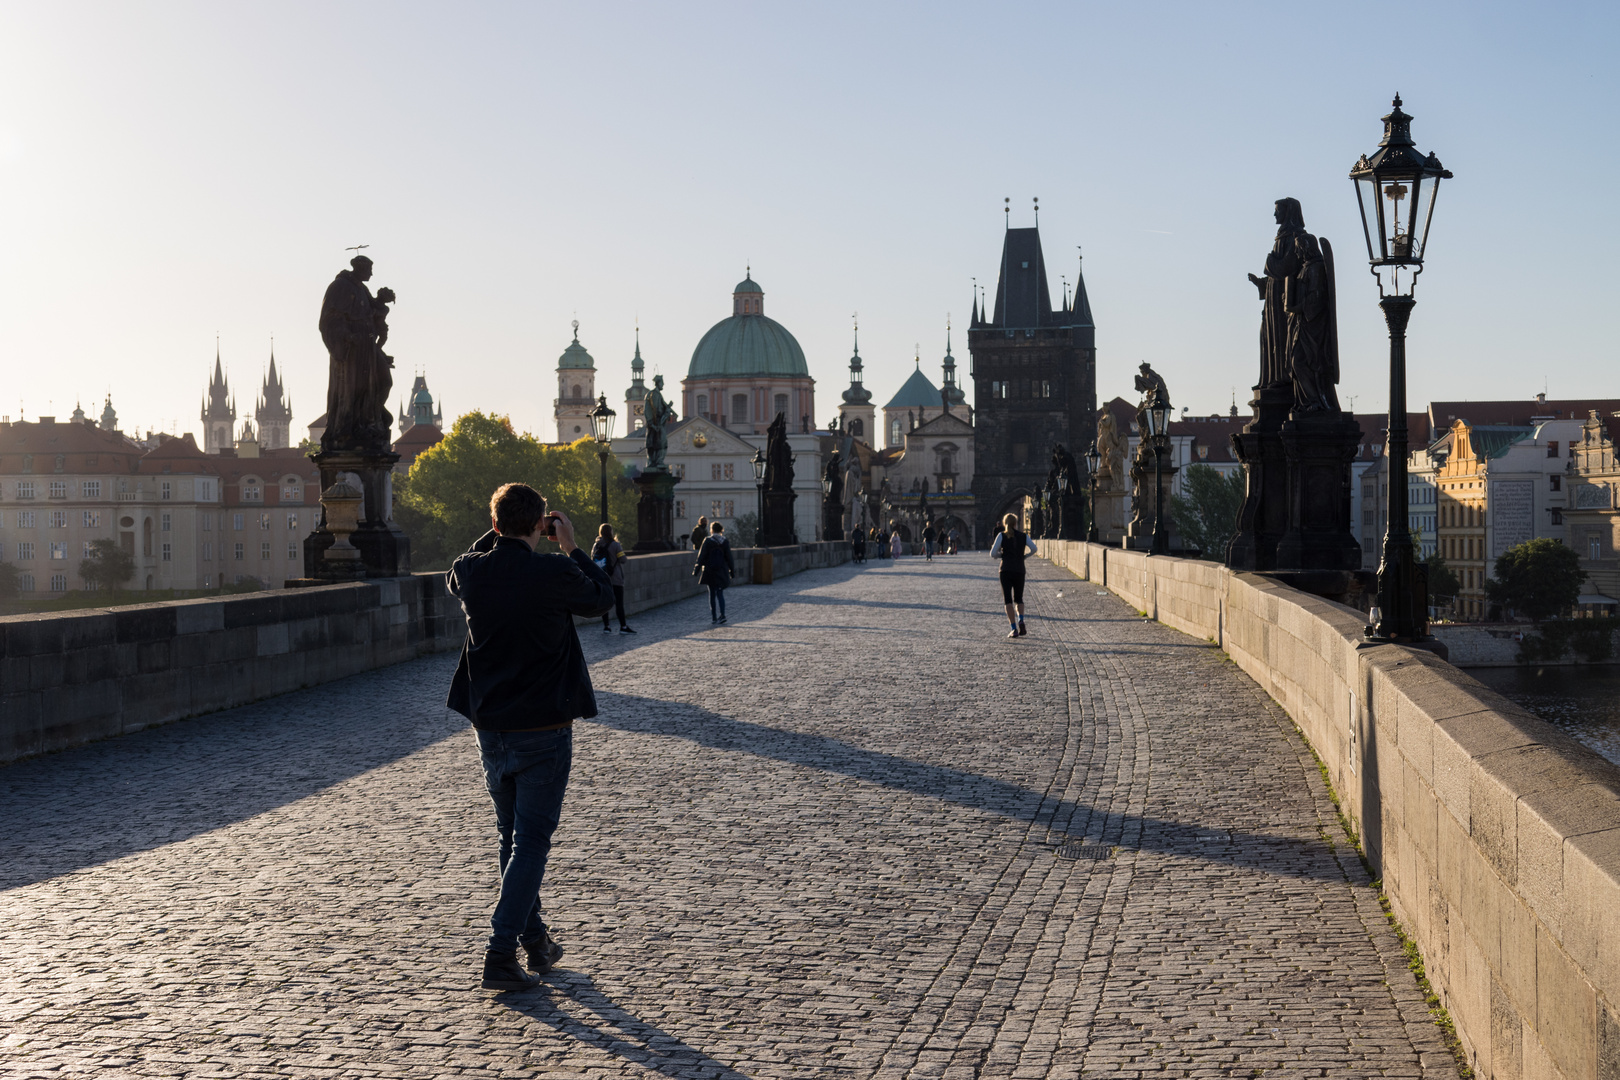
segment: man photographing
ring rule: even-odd
[[[572,525],[562,512],[547,513],[544,498],[530,486],[513,483],[500,487],[490,501],[492,528],[455,561],[447,576],[447,589],[461,601],[467,621],[467,639],[446,703],[471,721],[478,740],[487,787],[494,804],[500,843],[501,887],[485,956],[482,987],[499,991],[534,988],[563,954],[543,922],[539,892],[571,769],[573,720],[597,715],[594,693],[574,625],[573,616],[599,617],[613,606],[614,594],[608,578],[576,544]],[[542,539],[555,540],[562,554],[539,554],[534,549]],[[518,962],[519,945],[526,951],[529,971]]]

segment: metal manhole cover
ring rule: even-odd
[[[1114,846],[1092,844],[1068,843],[1057,848],[1055,853],[1058,858],[1070,860],[1102,860],[1110,857]]]

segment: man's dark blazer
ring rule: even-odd
[[[470,719],[475,728],[509,731],[553,727],[597,715],[594,694],[572,617],[598,617],[612,608],[615,595],[606,575],[579,547],[568,555],[534,553],[526,542],[490,531],[455,561],[447,575],[447,589],[461,601],[468,624],[467,640],[449,691],[447,705]]]

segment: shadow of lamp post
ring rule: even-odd
[[[1155,493],[1155,519],[1149,555],[1169,555],[1168,534],[1164,520],[1163,475],[1162,465],[1164,452],[1168,444],[1168,425],[1171,407],[1163,403],[1155,403],[1146,410],[1149,429],[1148,433],[1154,453]]]
[[[598,404],[589,415],[593,436],[598,443],[601,468],[601,503],[600,512],[602,525],[608,523],[608,504],[607,463],[610,452],[609,445],[616,413],[608,407],[604,395],[599,396]]]
[[[1411,116],[1404,113],[1397,93],[1391,112],[1382,118],[1385,133],[1376,152],[1357,161],[1350,174],[1356,190],[1371,270],[1379,285],[1380,301],[1390,335],[1390,388],[1386,460],[1388,468],[1387,525],[1378,572],[1378,600],[1370,615],[1367,636],[1372,641],[1411,643],[1427,638],[1427,602],[1409,532],[1407,476],[1408,460],[1405,341],[1406,329],[1414,302],[1415,279],[1422,271],[1438,183],[1453,176],[1432,153],[1424,155],[1416,149],[1410,131]]]
[[[1100,542],[1096,522],[1097,475],[1101,456],[1095,443],[1085,450],[1084,457],[1088,468],[1089,486],[1089,503],[1087,541],[1093,543]]]

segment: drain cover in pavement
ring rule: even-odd
[[[1061,845],[1056,849],[1055,853],[1058,858],[1073,860],[1100,860],[1109,858],[1113,850],[1111,845],[1100,845],[1073,843]]]

